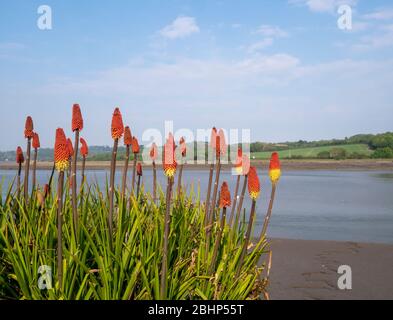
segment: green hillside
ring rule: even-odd
[[[330,152],[335,149],[339,148],[344,149],[347,153],[349,155],[356,153],[361,155],[370,156],[373,151],[369,149],[368,145],[364,144],[353,144],[351,145],[345,145],[327,146],[308,148],[304,148],[284,150],[278,152],[281,158],[294,158],[298,157],[307,158],[317,158],[319,153],[324,152]],[[271,155],[271,152],[256,152],[251,155],[257,159],[269,159]]]

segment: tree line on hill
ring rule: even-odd
[[[318,147],[335,146],[329,151],[323,151],[318,154],[316,158],[325,159],[358,159],[371,158],[382,159],[386,158],[390,159],[393,158],[393,132],[384,133],[375,135],[371,134],[360,134],[344,139],[337,139],[313,141],[308,141],[300,140],[296,142],[286,142],[277,144],[257,142],[251,144],[251,153],[260,152],[284,151],[289,149],[310,148]],[[350,153],[349,154],[345,148],[341,148],[338,146],[352,145],[355,144],[365,144],[373,151],[371,155],[363,154],[356,152]],[[304,158],[301,156],[293,156],[290,158]]]

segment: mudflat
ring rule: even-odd
[[[269,293],[272,300],[345,300],[351,299],[360,300],[393,300],[393,245],[346,242],[295,240],[273,239],[271,243],[272,255],[272,264]],[[338,285],[338,280],[340,276],[337,269],[342,265],[349,265],[352,270],[352,290],[339,290]]]

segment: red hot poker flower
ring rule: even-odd
[[[238,175],[241,175],[243,171],[242,168],[243,153],[241,148],[239,147],[238,149],[238,153],[237,158],[235,164],[235,169]]]
[[[217,137],[216,138],[216,152],[217,156],[221,156],[226,154],[227,150],[227,147],[225,135],[223,130],[221,129],[219,132]]]
[[[82,131],[83,129],[83,119],[80,108],[79,104],[75,104],[73,105],[72,122],[72,131],[74,132],[77,130]]]
[[[124,144],[125,146],[129,146],[132,145],[132,136],[131,131],[129,126],[127,126],[125,127],[124,136]]]
[[[89,151],[88,146],[86,142],[83,138],[80,139],[81,147],[81,154],[84,158],[85,157],[88,155]]]
[[[165,175],[169,178],[170,178],[174,177],[177,168],[177,164],[175,156],[175,148],[176,148],[173,135],[170,133],[166,143],[164,146],[163,159],[163,167]]]
[[[69,158],[72,158],[74,154],[74,150],[73,145],[71,139],[67,139],[67,147],[69,154]]]
[[[182,157],[186,157],[187,153],[187,146],[185,140],[185,139],[183,136],[180,140],[180,143],[179,141],[181,151]]]
[[[226,208],[231,206],[231,197],[230,192],[226,181],[222,185],[220,193],[220,208]]]
[[[248,188],[250,196],[252,200],[257,200],[260,194],[260,182],[258,177],[257,172],[255,167],[250,167],[250,169],[248,175]]]
[[[39,149],[40,147],[40,142],[39,135],[36,133],[33,134],[32,145],[34,149]]]
[[[281,176],[281,166],[278,153],[276,152],[274,152],[271,157],[269,169],[269,175],[272,182],[273,183],[277,183]]]
[[[141,163],[138,162],[137,167],[137,174],[138,176],[142,176],[143,174],[142,170],[142,166]]]
[[[32,118],[29,115],[26,120],[25,127],[25,132],[24,130],[25,138],[33,138],[33,133],[34,127]]]
[[[136,137],[133,137],[132,140],[132,144],[131,142],[132,147],[132,151],[134,154],[138,154],[140,151],[140,149],[138,141]]]
[[[69,164],[69,149],[67,145],[67,140],[64,132],[63,129],[59,128],[56,131],[56,137],[54,151],[54,156],[56,169],[59,171],[64,171],[68,168]]]
[[[24,162],[24,157],[22,149],[20,146],[18,146],[16,152],[16,163],[19,164],[23,164]]]
[[[150,150],[150,157],[152,161],[155,161],[157,159],[158,155],[158,149],[156,144],[154,143],[153,143]]]
[[[123,136],[124,131],[124,127],[121,113],[119,109],[120,108],[116,108],[113,113],[111,129],[112,137],[114,140],[119,139]]]
[[[250,167],[251,163],[249,157],[247,155],[243,154],[242,159],[242,175],[244,175],[245,176],[249,174]]]
[[[214,126],[212,129],[211,135],[211,139],[210,141],[211,147],[214,151],[215,150],[217,145],[217,130]]]

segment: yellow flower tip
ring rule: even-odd
[[[281,176],[281,170],[279,169],[273,169],[269,171],[269,175],[272,182],[273,183],[277,183],[279,180]]]
[[[250,198],[253,200],[257,200],[259,198],[260,194],[260,192],[250,192]]]
[[[169,178],[173,178],[175,176],[176,172],[176,168],[170,168],[165,170],[165,175]]]
[[[63,161],[57,161],[55,164],[56,170],[59,172],[65,171],[67,170],[69,165],[69,161],[65,160],[61,160]]]

